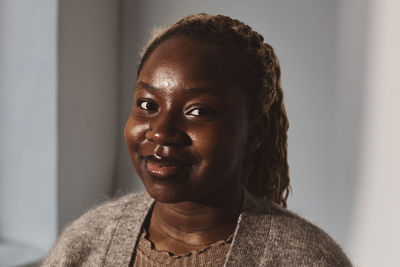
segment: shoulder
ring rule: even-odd
[[[145,192],[139,192],[126,195],[114,200],[110,200],[90,210],[66,227],[52,248],[41,266],[72,266],[79,265],[86,262],[101,262],[106,253],[119,220],[125,214],[128,207],[136,207],[140,209],[141,206],[149,206],[152,200]]]
[[[269,227],[263,231],[268,233],[265,250],[271,251],[266,256],[269,262],[278,263],[285,265],[292,265],[290,264],[303,265],[344,266],[351,266],[351,263],[339,245],[324,231],[318,227],[292,212],[270,201],[256,198],[251,196],[250,205],[248,205],[248,211],[254,219],[256,228],[262,228]]]
[[[319,263],[318,265],[335,266],[350,266],[351,264],[349,260],[339,245],[323,230],[299,216],[271,202],[271,228],[269,237],[272,243],[280,244],[282,252],[287,251],[296,252],[292,254],[296,261],[303,262],[304,265]]]

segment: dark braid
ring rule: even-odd
[[[265,43],[263,37],[245,24],[229,17],[220,15],[214,16],[202,13],[186,17],[165,29],[158,31],[145,49],[138,67],[138,77],[144,64],[150,55],[160,43],[175,36],[183,35],[194,40],[210,42],[222,47],[228,53],[234,73],[233,77],[245,88],[248,95],[250,115],[263,114],[258,118],[269,121],[269,129],[263,142],[259,148],[251,154],[247,155],[242,181],[245,187],[253,194],[259,197],[267,198],[285,207],[289,191],[289,175],[287,159],[287,138],[288,122],[283,101],[283,93],[280,83],[280,68],[278,60],[271,46]]]

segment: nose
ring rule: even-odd
[[[182,146],[191,144],[191,140],[184,130],[179,125],[179,120],[170,114],[163,115],[165,116],[159,115],[150,123],[150,129],[146,133],[146,139],[157,144],[165,146]]]

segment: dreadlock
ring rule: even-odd
[[[174,24],[164,29],[158,30],[142,53],[141,59],[139,63],[137,75],[141,72],[143,65],[157,46],[164,41],[179,35],[183,35],[194,40],[205,41],[215,44],[223,48],[228,54],[236,79],[245,88],[248,96],[250,112],[254,115],[261,114],[258,118],[266,121],[269,125],[266,137],[257,150],[247,155],[242,178],[242,182],[248,191],[257,196],[269,199],[285,207],[290,188],[289,183],[289,173],[287,159],[287,138],[288,122],[283,101],[283,94],[281,86],[281,76],[279,63],[271,46],[265,43],[263,36],[254,31],[247,25],[235,19],[221,15],[215,16],[202,13],[186,17]]]

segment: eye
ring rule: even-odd
[[[208,108],[193,108],[189,110],[185,113],[185,115],[196,116],[198,117],[201,116],[203,117],[210,116],[214,113],[213,110],[212,110]]]
[[[187,115],[200,116],[200,109],[198,108],[194,108],[196,109],[193,109],[186,113]]]
[[[151,111],[157,111],[158,107],[154,102],[147,100],[140,100],[137,102],[137,106],[142,109],[144,110]]]

